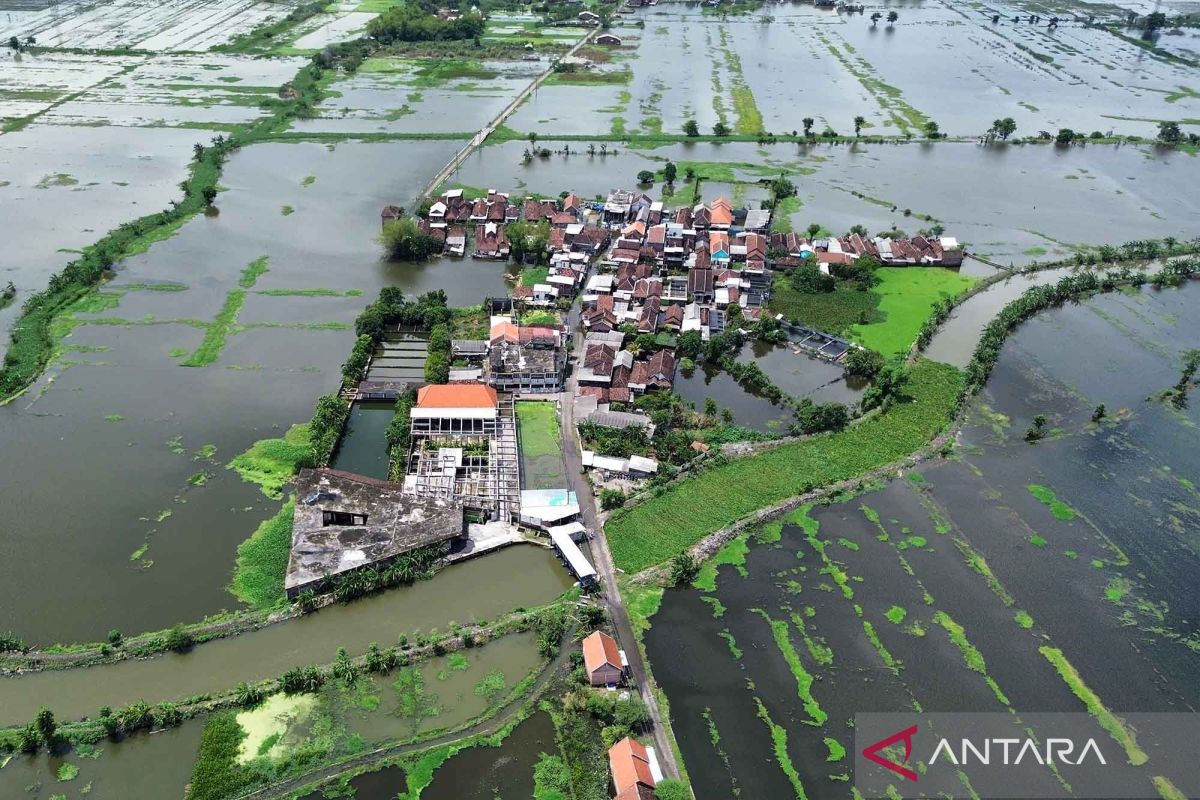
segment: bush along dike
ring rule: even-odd
[[[57,343],[52,324],[55,318],[111,276],[116,265],[126,258],[145,252],[154,243],[170,237],[186,222],[212,205],[218,193],[217,185],[225,160],[237,150],[285,130],[294,119],[311,115],[336,72],[327,56],[318,55],[313,62],[300,69],[288,86],[288,99],[270,98],[263,103],[269,114],[229,135],[217,135],[208,146],[196,143],[187,178],[179,185],[184,196],[165,210],[124,223],[84,250],[80,256],[50,278],[46,289],[29,296],[23,305],[21,315],[12,328],[9,347],[0,370],[0,402],[7,402],[25,390],[41,373],[54,355]]]

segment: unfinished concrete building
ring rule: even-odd
[[[293,516],[292,544],[285,584],[287,595],[292,599],[307,588],[319,592],[328,588],[328,581],[336,576],[367,566],[383,570],[403,554],[434,544],[449,549],[453,541],[465,535],[463,505],[453,498],[417,497],[404,493],[403,485],[330,469],[303,469],[295,479],[297,500]]]
[[[427,386],[418,391],[417,405],[411,411],[410,444],[406,467],[405,488],[422,498],[433,498],[460,502],[479,519],[488,518],[509,522],[519,513],[519,460],[514,409],[511,399],[500,400],[494,388],[476,382]]]

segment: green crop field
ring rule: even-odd
[[[976,283],[977,279],[948,269],[933,267],[882,267],[874,270],[879,282],[870,292],[880,295],[878,310],[884,315],[881,321],[851,327],[852,338],[864,346],[888,356],[906,352],[915,340],[921,326],[929,316],[934,303],[943,298],[955,296]]]

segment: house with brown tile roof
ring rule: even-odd
[[[620,684],[624,677],[624,668],[617,642],[609,635],[601,631],[595,631],[584,639],[582,643],[585,670],[592,686],[607,686]]]
[[[639,783],[615,794],[613,800],[657,800],[657,795],[654,789]]]
[[[637,394],[651,389],[670,389],[673,383],[673,377],[676,366],[675,356],[671,350],[663,349],[656,352],[648,359],[635,361],[632,368],[629,379],[629,388]]]
[[[399,220],[403,215],[404,209],[398,206],[392,205],[387,205],[383,207],[380,215],[381,219],[381,226],[391,222]]]
[[[650,757],[646,748],[634,739],[627,737],[614,745],[609,751],[610,772],[617,795],[640,784],[651,789],[656,785],[650,766]]]
[[[511,248],[504,230],[503,226],[492,222],[476,225],[475,238],[475,258],[504,260],[508,258]]]
[[[677,331],[681,328],[683,322],[684,312],[683,306],[679,305],[669,305],[666,310],[662,322],[662,327],[672,330]]]

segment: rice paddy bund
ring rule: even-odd
[[[984,393],[973,402],[955,454],[833,504],[808,506],[733,541],[704,566],[692,589],[667,589],[644,634],[645,646],[658,681],[670,702],[673,726],[699,800],[731,796],[843,797],[847,768],[840,755],[854,742],[850,719],[861,711],[1087,711],[1100,735],[1125,752],[1130,763],[1153,762],[1152,743],[1123,723],[1122,712],[1161,711],[1198,702],[1200,642],[1191,623],[1200,605],[1192,580],[1200,555],[1193,533],[1200,516],[1194,480],[1197,412],[1154,399],[1155,388],[1173,383],[1182,345],[1200,334],[1197,319],[1181,311],[1198,298],[1199,286],[1172,290],[1142,290],[1101,296],[1035,317],[1009,339]],[[1030,445],[1022,434],[1036,413],[1050,417],[1057,434]],[[1118,412],[1094,422],[1091,413],[1100,401]],[[1071,349],[1053,345],[1064,336],[1077,344]]]

